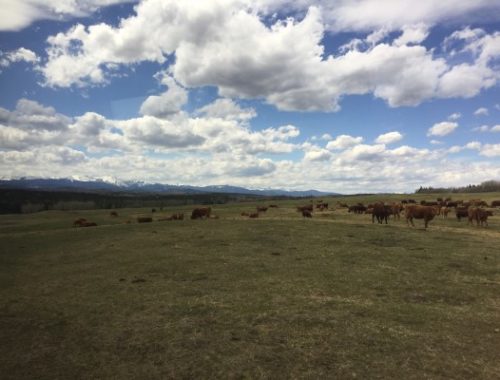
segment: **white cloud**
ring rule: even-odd
[[[485,116],[489,115],[489,113],[488,109],[484,107],[479,107],[474,113],[475,116]]]
[[[378,144],[391,144],[401,140],[403,136],[400,132],[396,131],[392,131],[394,132],[390,132],[383,134],[379,135],[374,141]]]
[[[160,95],[153,95],[148,97],[142,104],[140,108],[140,113],[143,115],[147,115],[165,118],[181,111],[182,107],[187,103],[188,97],[187,91],[176,83],[174,79],[162,72],[159,77],[161,83],[169,89]]]
[[[225,0],[192,3],[169,0],[145,0],[136,7],[136,14],[125,19],[116,27],[104,24],[85,26],[77,25],[66,32],[49,37],[48,61],[40,70],[47,86],[62,87],[106,84],[118,65],[129,65],[144,61],[165,63],[167,58],[176,54],[167,71],[184,87],[216,86],[222,98],[261,98],[281,110],[318,111],[339,111],[339,99],[344,95],[370,94],[385,100],[391,107],[414,106],[427,99],[438,97],[470,97],[496,84],[500,76],[490,67],[491,61],[485,57],[495,57],[494,43],[483,37],[484,42],[477,46],[477,62],[450,66],[443,57],[434,57],[434,51],[417,44],[424,40],[428,32],[426,23],[407,22],[399,27],[404,33],[392,43],[382,43],[387,30],[380,26],[363,41],[365,51],[345,50],[345,54],[337,56],[325,56],[322,41],[330,18],[328,3],[321,3],[322,7],[309,6],[303,18],[273,19],[271,26],[264,23],[265,10],[273,9],[274,5],[266,2],[249,3],[245,1]],[[337,10],[355,9],[343,2],[333,7]],[[399,14],[400,4],[392,3],[393,10]],[[362,0],[359,5],[362,9],[368,5]],[[476,5],[461,9],[478,9]],[[480,9],[488,6],[481,2]]]
[[[336,140],[329,141],[327,145],[326,146],[327,149],[331,150],[335,150],[340,149],[340,150],[348,148],[362,143],[363,139],[361,136],[355,137],[348,135],[339,135],[339,136],[334,139]]]
[[[329,141],[333,139],[333,138],[330,134],[326,133],[322,135],[321,138],[323,140]]]
[[[492,126],[490,130],[492,132],[500,132],[500,124],[498,125]]]
[[[442,122],[434,124],[433,127],[429,128],[427,135],[428,136],[445,136],[451,133],[457,128],[458,128],[458,124],[455,122],[450,122],[444,121],[446,122]]]
[[[432,139],[434,140],[430,140],[430,144],[435,145],[442,145],[443,143],[442,141],[436,140]]]
[[[491,128],[487,125],[481,125],[483,126],[473,128],[472,131],[484,132],[488,132],[490,129]]]
[[[480,154],[487,157],[499,157],[500,155],[500,144],[484,144],[482,150],[481,148]]]
[[[429,30],[428,26],[422,23],[417,24],[403,27],[403,32],[400,37],[397,38],[394,42],[395,45],[398,46],[410,44],[419,44],[425,40],[429,34]]]
[[[44,0],[2,0],[2,16],[0,19],[0,31],[16,31],[29,26],[32,22],[43,19],[56,19],[60,20],[62,18],[87,16],[96,10],[101,7],[119,3],[134,2],[138,0],[52,0],[48,1]]]
[[[40,59],[32,50],[21,47],[16,50],[4,53],[0,51],[0,67],[9,67],[12,63],[21,62],[25,62],[33,64],[37,63]]]
[[[474,141],[467,143],[464,147],[467,149],[476,150],[480,150],[482,145],[480,142],[476,141]]]
[[[211,118],[219,118],[232,120],[236,120],[247,121],[255,117],[256,113],[255,109],[251,108],[242,109],[237,103],[236,104],[233,100],[225,98],[219,98],[213,102],[198,109],[197,113],[204,115]]]
[[[462,113],[457,112],[455,113],[454,113],[448,116],[448,120],[456,121],[456,120],[460,119],[462,115],[460,114]]]

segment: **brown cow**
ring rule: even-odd
[[[457,220],[460,221],[461,221],[461,217],[462,218],[468,217],[468,208],[464,207],[457,207],[455,210]]]
[[[391,216],[391,206],[385,206],[384,203],[380,202],[373,205],[372,218],[372,223],[374,223],[375,219],[376,218],[379,224],[382,224],[383,220],[385,220],[385,223],[388,224],[388,218],[390,214]]]
[[[400,218],[400,214],[403,209],[403,208],[402,204],[398,203],[394,203],[390,206],[391,208],[391,213],[394,217],[394,218],[399,220]]]
[[[425,228],[427,228],[429,222],[435,217],[436,213],[436,209],[432,206],[412,205],[407,205],[405,209],[406,220],[408,225],[411,223],[412,226],[414,226],[413,219],[424,219]]]
[[[250,219],[251,218],[257,218],[259,217],[259,213],[257,212],[253,213],[251,213],[248,215]]]
[[[479,209],[477,214],[478,220],[481,226],[488,226],[488,221],[487,223],[488,216],[493,216],[493,212],[489,210]]]
[[[203,208],[195,208],[192,212],[191,219],[197,219],[210,218],[211,211],[211,207],[207,207]]]
[[[140,223],[149,223],[153,221],[151,217],[137,217],[137,222]]]
[[[258,206],[256,208],[258,213],[259,212],[266,212],[268,209],[268,207],[262,206]]]
[[[96,226],[98,225],[94,222],[88,222],[88,221],[83,223],[79,226],[82,227],[91,227]]]
[[[278,208],[278,205],[274,204],[270,204],[269,207],[270,208]]]
[[[500,200],[495,200],[491,202],[491,206],[492,208],[499,207],[500,207]]]
[[[441,215],[443,219],[448,217],[448,214],[450,210],[447,206],[442,206],[440,209],[440,215]]]
[[[308,210],[302,210],[302,216],[305,218],[312,218],[312,213]]]
[[[110,216],[114,217],[118,217],[118,213],[115,211],[111,211],[110,214]]]

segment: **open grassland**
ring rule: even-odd
[[[170,209],[152,214],[150,209],[118,209],[119,217],[110,217],[109,211],[56,211],[25,215],[0,215],[0,373],[2,379],[175,378],[316,378],[500,379],[500,211],[490,218],[488,228],[467,226],[467,221],[457,222],[452,212],[446,221],[437,216],[424,231],[421,221],[416,221],[417,228],[407,228],[405,220],[390,220],[388,225],[371,224],[371,215],[349,215],[345,209],[314,213],[312,219],[303,219],[294,208],[310,201],[285,200],[211,206],[219,219],[188,220],[192,207]],[[323,199],[333,206],[337,200],[349,203],[402,199],[399,195]],[[178,212],[185,212],[186,220],[136,224],[137,216],[152,216],[154,220]],[[242,211],[254,211],[256,205],[279,204],[255,220],[240,216]],[[453,199],[500,199],[500,194],[452,195]],[[82,217],[97,223],[98,227],[72,228],[73,220]],[[410,198],[434,200],[436,196],[423,195]]]

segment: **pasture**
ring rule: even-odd
[[[312,219],[303,219],[295,206],[307,204],[309,200],[284,200],[211,206],[218,219],[189,220],[191,207],[179,207],[151,213],[151,209],[117,209],[118,217],[110,217],[110,210],[52,211],[26,215],[0,215],[0,371],[3,379],[172,378],[227,378],[488,379],[500,378],[500,209],[489,219],[489,228],[467,226],[467,221],[457,222],[452,211],[447,220],[436,217],[424,231],[422,221],[415,220],[416,228],[407,227],[404,218],[389,221],[388,225],[371,224],[371,215],[353,215],[345,209],[314,212]],[[350,203],[400,199],[402,196],[323,198],[332,208],[336,201]],[[453,199],[500,199],[500,194],[452,194]],[[278,204],[253,220],[240,213],[255,210],[256,205]],[[73,228],[71,223],[79,217],[97,223],[97,227]],[[184,220],[157,222],[159,218],[184,211]],[[419,200],[437,198],[428,194],[407,196]],[[153,223],[136,223],[140,216],[153,218]]]

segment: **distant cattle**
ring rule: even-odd
[[[154,213],[156,212],[156,209],[154,208],[152,208],[151,212]]]
[[[302,216],[305,218],[312,218],[312,213],[308,210],[302,210]]]
[[[423,219],[425,228],[427,228],[429,222],[435,217],[436,213],[436,209],[432,206],[412,205],[407,205],[405,209],[405,213],[406,219],[408,225],[411,223],[412,226],[414,226],[413,219]]]
[[[336,202],[336,207],[341,208],[348,208],[349,206],[345,203],[343,203],[339,201]]]
[[[87,222],[88,221],[84,218],[80,218],[76,220],[73,223],[73,227],[81,227],[82,225],[83,224]]]
[[[413,199],[404,199],[400,202],[403,204],[416,204],[416,201]]]
[[[385,219],[385,223],[388,224],[388,220],[389,214],[390,216],[392,212],[391,210],[391,206],[386,205],[380,202],[373,205],[372,218],[372,223],[374,223],[376,217],[378,223],[382,224],[382,223]]]
[[[153,221],[151,217],[137,217],[137,222],[140,223],[149,223]]]
[[[175,213],[170,216],[165,217],[157,219],[159,220],[157,221],[166,221],[179,220],[183,220],[184,218],[184,214],[182,213]]]
[[[268,209],[268,207],[262,206],[258,206],[256,208],[258,213],[259,212],[266,212]]]
[[[75,220],[73,224],[73,227],[90,227],[97,226],[97,224],[93,222],[88,221],[84,218],[80,218],[76,220]]]
[[[349,213],[352,212],[356,214],[360,214],[364,213],[367,209],[367,207],[361,204],[356,204],[358,205],[353,205],[348,207],[348,211]]]
[[[475,200],[471,200],[469,204],[471,205],[469,206],[482,207],[486,207],[488,206],[486,202],[482,200],[478,199],[473,199]]]
[[[110,216],[114,217],[118,217],[118,213],[115,211],[111,211],[110,214]]]
[[[454,208],[458,207],[459,203],[460,202],[454,201],[445,201],[445,206],[449,208],[453,207]]]
[[[500,200],[495,200],[491,202],[491,206],[492,208],[499,207],[500,207]]]
[[[278,208],[278,205],[274,204],[270,204],[269,207],[270,208]]]
[[[247,216],[249,216],[249,218],[257,218],[259,217],[259,213],[257,212],[253,212],[255,213],[251,213]]]
[[[93,227],[98,225],[94,222],[85,222],[79,227]]]
[[[244,216],[249,216],[249,213],[247,212],[241,212],[241,214],[239,215]]]
[[[315,207],[321,211],[325,210],[325,209],[327,210],[329,205],[328,203],[322,202],[323,203],[318,203]]]
[[[211,210],[211,208],[209,207],[206,207],[202,208],[196,208],[192,211],[191,218],[192,219],[197,219],[210,218]]]
[[[306,211],[312,212],[313,210],[313,206],[311,203],[310,205],[300,206],[297,207],[297,211],[299,212]]]

